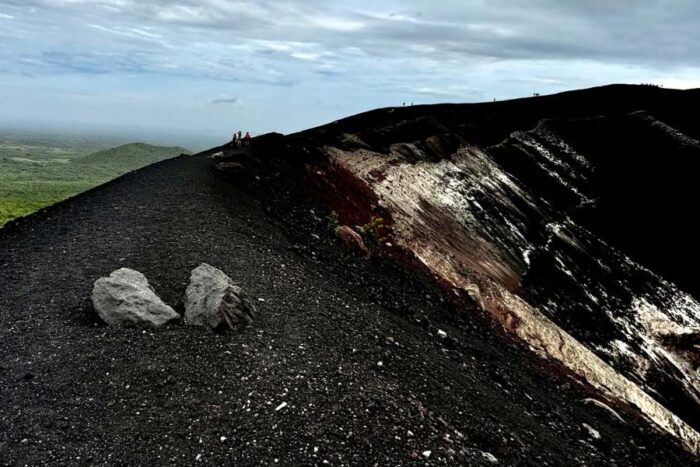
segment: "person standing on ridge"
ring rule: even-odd
[[[249,132],[247,131],[245,135],[245,145],[248,146],[250,145],[251,136]]]

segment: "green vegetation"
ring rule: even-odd
[[[336,211],[334,209],[327,217],[327,226],[329,230],[329,231],[334,232],[336,232],[335,231],[339,225],[339,217]]]
[[[60,139],[24,138],[0,136],[0,226],[12,219],[29,214],[35,211],[103,183],[132,170],[185,153],[189,154],[188,150],[178,147],[161,147],[138,143],[125,145],[110,149],[104,149],[104,143],[73,138]]]
[[[386,235],[387,228],[382,217],[375,216],[366,224],[361,227],[363,233],[365,238],[365,242],[370,252],[375,250],[381,246],[386,240]]]

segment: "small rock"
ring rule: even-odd
[[[378,367],[382,367],[383,366],[383,362],[382,361],[378,361],[377,364]]]
[[[445,338],[447,337],[447,333],[444,331],[440,329],[439,329],[437,334],[438,334],[439,337],[444,339]]]
[[[423,457],[428,458],[431,456],[432,452],[433,451],[427,450],[425,451],[423,451],[422,454]]]
[[[278,411],[284,408],[288,405],[287,402],[284,402],[280,404],[280,405],[275,408],[275,411]]]
[[[252,319],[257,311],[251,301],[239,286],[235,285],[229,277],[218,269],[204,263],[192,271],[189,284],[186,290],[185,305],[185,320],[187,324],[206,327],[212,330],[224,328],[236,329],[245,327],[252,323]]]
[[[20,442],[22,443],[20,444],[28,444],[28,440],[29,441],[27,438],[23,438]]]
[[[597,440],[601,439],[601,437],[600,433],[589,425],[585,423],[582,423],[583,428],[587,431],[590,437]]]
[[[92,293],[92,303],[97,313],[104,322],[111,325],[144,322],[159,326],[181,317],[157,296],[144,275],[137,271],[125,268],[121,268],[111,273],[109,277],[100,278],[95,282]]]
[[[493,463],[497,463],[498,461],[496,457],[492,454],[488,452],[482,452],[481,454],[484,459],[489,462]]]
[[[345,246],[350,249],[362,252],[364,254],[368,254],[368,250],[361,235],[354,230],[348,226],[343,225],[336,227],[335,232],[336,236],[340,239]]]
[[[469,284],[465,289],[467,293],[474,305],[476,305],[479,309],[484,310],[485,308],[481,295],[480,288],[475,284]]]

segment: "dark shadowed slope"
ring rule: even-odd
[[[488,464],[481,451],[492,453],[504,465],[560,465],[564,462],[594,465],[689,465],[694,461],[670,439],[622,412],[626,425],[598,407],[582,402],[588,395],[570,378],[557,379],[536,368],[539,360],[499,338],[472,313],[458,313],[436,289],[388,264],[346,256],[325,230],[326,221],[297,197],[299,218],[283,217],[282,231],[265,212],[264,207],[209,168],[203,156],[177,158],[142,169],[0,230],[0,459],[8,465],[192,464],[197,459],[207,465],[314,465],[327,461],[334,465],[409,465],[414,451],[423,465],[451,463]],[[95,322],[88,298],[93,280],[125,265],[144,272],[162,298],[179,309],[190,269],[205,261],[226,271],[259,300],[260,317],[246,333],[222,336],[179,326],[159,330],[107,328]],[[583,422],[600,432],[601,440],[592,439]],[[448,341],[437,337],[438,328],[447,331]],[[291,199],[281,186],[275,197]]]

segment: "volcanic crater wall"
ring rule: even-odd
[[[256,140],[250,162],[261,170],[299,180],[328,210],[337,212],[342,225],[357,226],[379,215],[390,227],[389,244],[374,251],[412,267],[418,267],[436,280],[457,301],[475,303],[503,331],[548,360],[559,363],[592,386],[608,403],[623,404],[677,438],[691,453],[700,454],[700,306],[694,266],[700,259],[700,247],[691,231],[688,209],[700,163],[700,129],[682,116],[700,103],[700,92],[614,86],[560,95],[491,104],[426,106],[377,110],[289,136],[273,135]],[[693,266],[684,269],[684,258]]]
[[[473,297],[502,329],[543,356],[557,361],[598,389],[604,397],[629,404],[696,454],[700,452],[700,379],[698,375],[700,323],[700,305],[695,298],[647,268],[650,264],[668,276],[668,265],[641,247],[646,244],[629,230],[644,225],[643,207],[668,203],[672,212],[682,212],[683,189],[672,189],[660,197],[647,194],[655,170],[665,173],[692,168],[700,158],[700,146],[692,127],[674,118],[669,109],[679,104],[656,97],[638,102],[630,97],[591,110],[589,102],[570,102],[571,96],[541,101],[542,108],[533,110],[531,102],[509,103],[502,107],[447,106],[376,111],[285,138],[287,154],[296,154],[328,210],[336,210],[343,224],[360,225],[377,215],[390,224],[392,249],[410,257],[456,296]],[[659,167],[659,153],[675,168]],[[628,225],[620,226],[615,217],[621,212]],[[637,165],[626,171],[622,169],[632,158]],[[669,275],[685,278],[681,270]]]

